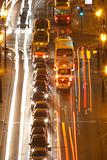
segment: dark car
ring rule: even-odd
[[[49,109],[48,105],[46,101],[37,101],[34,106],[34,110],[38,108],[43,109],[47,109],[48,110]]]
[[[35,91],[33,92],[37,92],[40,91],[38,92],[48,93],[49,91],[47,86],[38,86],[33,89]]]
[[[39,127],[43,127],[45,130],[47,128],[46,123],[42,120],[40,120],[34,119],[32,125],[31,131],[34,129],[32,128]]]
[[[33,75],[33,79],[36,75],[40,75],[38,74],[42,75],[40,74],[48,76],[48,74],[45,68],[43,69],[40,68],[38,69],[35,71],[34,71]]]
[[[35,75],[33,78],[33,81],[38,80],[45,80],[47,83],[49,81],[47,75],[41,74],[37,74],[39,75]]]
[[[47,86],[49,84],[45,82],[47,81],[43,80],[37,80],[35,81],[34,81],[32,85],[33,87],[42,86]]]
[[[49,113],[47,109],[35,109],[35,112],[33,114],[33,118],[38,120],[42,120],[46,123],[49,123],[50,121],[49,117],[50,119]]]
[[[38,150],[34,150],[34,151],[30,153],[30,159],[28,160],[47,160],[48,155],[46,150],[40,150],[42,149]]]
[[[45,135],[46,130],[42,127],[34,127],[31,132],[31,136],[35,134],[41,134]]]
[[[45,63],[44,59],[41,57],[34,57],[33,61],[31,62],[34,64],[38,63],[36,62],[41,62]]]
[[[46,66],[45,63],[38,63],[33,66],[35,71],[37,69],[40,68],[45,68],[46,70]]]
[[[48,19],[42,18],[37,18],[39,19],[35,19],[34,24],[34,30],[40,31],[44,31],[50,29],[50,21]]]
[[[36,102],[36,101],[45,100],[46,100],[46,98],[44,92],[34,92],[32,96],[31,97],[31,109],[33,109],[34,105]]]

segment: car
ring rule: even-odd
[[[35,101],[46,100],[45,93],[40,91],[38,92],[34,92],[31,97],[31,108],[33,111],[34,104],[37,102]]]
[[[48,151],[42,150],[43,151],[39,150],[40,151],[36,150],[30,153],[30,159],[28,160],[47,160],[48,155],[47,152]]]
[[[32,85],[33,87],[42,86],[47,86],[49,84],[44,80],[36,80],[35,82],[34,80]]]
[[[30,137],[31,140],[33,135],[39,135],[37,134],[41,135],[45,135],[45,136],[47,140],[47,130],[45,128],[41,127],[34,127],[31,132]]]
[[[49,55],[48,51],[49,53],[48,48],[49,47],[36,47],[36,49],[34,49],[33,56],[34,57],[42,57],[44,59],[48,58],[48,53]]]
[[[50,123],[50,119],[49,112],[47,109],[35,109],[35,112],[33,114],[33,119],[42,120],[46,123],[48,123],[46,124]]]
[[[32,37],[32,45],[36,46],[37,47],[47,47],[49,42],[50,36],[49,32],[47,31],[34,31]]]
[[[34,106],[34,110],[38,108],[43,109],[47,109],[48,110],[49,109],[48,104],[46,101],[37,101]]]
[[[40,63],[45,63],[44,59],[41,57],[34,57],[33,62],[32,60],[32,64],[35,64],[39,62]]]
[[[45,135],[46,134],[46,130],[42,127],[34,127],[31,132],[30,136],[37,134],[41,134]]]
[[[38,63],[33,66],[35,71],[37,69],[40,68],[45,68],[46,70],[46,64],[44,63]]]
[[[47,75],[41,74],[37,74],[39,75],[35,75],[33,78],[33,81],[39,80],[42,79],[40,80],[45,80],[47,83],[49,81]]]
[[[37,75],[42,74],[48,76],[48,74],[45,68],[43,69],[39,69],[41,68],[37,69],[38,70],[34,71],[33,76],[33,78]]]
[[[33,89],[34,92],[38,92],[39,90],[39,92],[48,93],[49,91],[48,87],[46,86],[38,86]]]
[[[48,19],[44,18],[37,18],[39,19],[35,19],[34,22],[34,30],[39,31],[45,31],[50,29],[50,21]]]
[[[32,155],[32,152],[39,151],[37,152],[41,151],[39,152],[43,151],[47,152],[48,151],[48,147],[47,140],[46,136],[42,134],[36,134],[32,135],[32,138],[30,140],[30,144],[29,142],[30,148],[30,152]]]
[[[33,128],[38,127],[44,127],[42,128],[47,129],[47,127],[46,123],[42,120],[33,119],[33,122],[31,126],[31,133],[33,129]]]

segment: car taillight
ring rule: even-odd
[[[70,17],[68,15],[67,20],[70,20]]]
[[[58,20],[58,17],[55,17],[55,20]]]

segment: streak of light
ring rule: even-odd
[[[79,49],[77,50],[77,54],[78,66],[78,112],[80,112],[80,102],[81,104],[80,98],[81,94],[80,96],[80,66],[79,53]]]
[[[9,11],[6,21],[6,26],[9,26],[12,13],[13,13],[13,8],[16,2],[16,0],[12,0],[11,5],[11,9],[10,7]]]
[[[71,131],[71,127],[69,125],[69,130],[70,142],[72,153],[72,160],[75,160],[75,155],[73,142]]]
[[[85,59],[85,55],[84,53],[83,64],[83,72],[84,86],[84,107],[85,109],[87,104],[86,95],[87,95],[86,90],[86,66]],[[83,52],[84,50],[83,49],[85,48],[82,47]]]
[[[74,141],[75,153],[75,160],[78,160],[77,149],[77,140],[76,136],[77,138],[76,133],[76,123],[75,112],[73,112],[73,125],[74,131],[73,129],[74,135]]]
[[[90,64],[90,60],[88,58],[88,71],[89,83],[89,87],[90,85],[89,89],[90,99],[90,112],[92,112],[92,91],[91,78],[91,73]]]
[[[18,48],[18,44],[17,33],[16,36],[16,41],[15,45],[16,57],[15,70],[16,70],[15,74],[15,78],[13,92],[11,104],[10,111],[9,121],[8,126],[7,138],[6,149],[5,160],[8,160],[9,158],[9,153],[10,145],[12,134],[13,123],[14,117],[15,103],[16,94],[18,81],[19,66],[19,59]]]
[[[59,120],[58,112],[56,112],[57,120],[57,127],[56,125],[57,131],[57,149],[58,147],[57,152],[57,159],[60,160],[61,160],[61,151],[60,144],[59,131],[59,127],[58,118]]]
[[[26,95],[27,91],[26,93],[27,88],[27,84],[29,72],[28,61],[28,59],[26,47],[28,35],[28,29],[26,28],[25,36],[24,43],[24,78],[23,85],[22,96],[21,111],[21,115],[20,126],[20,130],[19,143],[18,158],[18,160],[21,160],[22,147],[23,141],[23,137],[24,123],[24,118],[26,106]]]
[[[66,156],[66,160],[69,160],[69,154],[67,140],[66,131],[65,127],[65,123],[63,121],[62,124],[62,128],[64,140],[65,152]]]

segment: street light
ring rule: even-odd
[[[107,34],[105,33],[101,33],[100,35],[100,39],[102,43],[106,42],[107,40]]]
[[[102,9],[98,9],[95,13],[95,14],[98,18],[101,17],[103,12]]]

